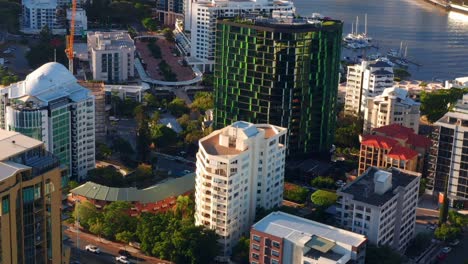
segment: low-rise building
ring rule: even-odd
[[[369,133],[372,129],[391,124],[399,124],[413,129],[417,134],[419,130],[420,104],[409,98],[407,90],[395,87],[384,89],[382,94],[373,98],[369,98],[367,99],[364,111],[364,133]]]
[[[178,178],[170,179],[153,186],[143,189],[138,189],[133,187],[125,188],[115,188],[102,185],[92,182],[88,182],[71,190],[67,198],[68,202],[71,204],[78,202],[88,201],[92,203],[98,208],[102,208],[111,202],[120,201],[126,201],[131,203],[132,207],[128,214],[135,216],[145,212],[156,213],[165,212],[173,208],[176,203],[177,197],[181,195],[185,196],[193,193],[195,186],[195,174],[192,173]]]
[[[367,240],[365,236],[310,220],[302,218],[278,211],[269,214],[251,227],[250,238],[250,244],[249,263],[256,264],[285,264],[308,263],[312,264],[325,263],[330,264],[349,263],[364,264]]]
[[[413,238],[415,233],[416,217],[416,211],[421,174],[414,172],[392,168],[388,170],[382,170],[374,167],[370,167],[354,181],[346,185],[337,191],[339,198],[337,202],[337,219],[342,227],[354,232],[365,235],[369,240],[369,242],[379,246],[387,245],[403,252]]]
[[[364,135],[360,138],[361,144],[360,150],[359,169],[358,173],[361,174],[372,166],[380,168],[384,168],[393,167],[423,173],[425,168],[426,157],[432,142],[429,138],[414,133],[413,129],[402,126],[398,124],[393,124],[373,129],[370,134]]]
[[[47,152],[43,142],[26,136],[19,133],[0,129],[0,197],[2,206],[0,212],[0,235],[1,263],[63,263],[62,252],[61,204],[62,200],[61,181],[62,177],[66,175],[65,168],[61,166],[58,158]]]
[[[134,68],[135,46],[134,42],[131,38],[127,31],[113,31],[111,32],[88,32],[87,37],[88,50],[91,69],[94,80],[102,81],[110,83],[119,83],[127,81],[130,78],[134,76]]]

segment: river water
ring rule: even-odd
[[[359,32],[364,32],[364,14],[368,14],[368,32],[380,49],[365,51],[369,54],[377,52],[384,54],[390,49],[399,49],[402,40],[408,47],[408,58],[418,63],[420,67],[410,66],[411,78],[423,80],[444,79],[451,79],[462,76],[468,76],[468,15],[445,11],[421,0],[293,0],[298,13],[303,16],[309,16],[313,13],[319,13],[325,16],[344,21],[344,34],[351,33],[351,23],[356,22],[356,16],[359,16]],[[364,51],[354,52],[355,57]],[[345,51],[346,56],[351,51]]]

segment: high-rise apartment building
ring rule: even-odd
[[[456,104],[453,110],[447,113],[434,124],[435,128],[433,134],[433,144],[430,153],[429,169],[428,180],[428,189],[435,195],[448,193],[446,194],[451,206],[463,209],[468,209],[468,147],[468,109],[468,93]]]
[[[218,20],[216,39],[216,62],[214,74],[215,103],[214,118],[214,128],[220,128],[238,120],[242,120],[255,123],[266,123],[288,128],[288,155],[297,155],[315,153],[328,153],[332,145],[335,130],[338,77],[341,46],[342,22],[334,20],[323,20],[315,18],[303,18],[283,17],[279,16],[271,18],[239,18]]]
[[[394,124],[373,129],[371,134],[363,135],[360,139],[361,143],[358,175],[362,174],[368,168],[372,166],[380,168],[385,168],[392,167],[421,173],[425,172],[426,157],[432,144],[430,139],[421,135],[415,134],[411,128],[407,128],[397,124]]]
[[[0,197],[1,201],[0,220],[0,263],[62,263],[61,204],[62,193],[61,188],[61,180],[62,174],[66,174],[60,166],[57,158],[46,151],[42,142],[15,132],[0,129]]]
[[[91,69],[93,76],[93,80],[103,81],[110,83],[120,83],[125,81],[134,76],[134,69],[135,45],[127,31],[114,31],[112,32],[88,32],[87,37],[87,43]]]
[[[387,63],[382,61],[362,61],[361,64],[357,64],[348,66],[347,73],[347,77],[345,101],[345,113],[360,116],[364,111],[367,99],[373,97],[380,95],[387,88],[391,88],[393,85],[394,74],[393,73],[393,67]]]
[[[46,26],[55,33],[59,33],[60,29],[63,34],[65,30],[63,26],[58,23],[56,14],[58,5],[57,0],[22,0],[22,5],[21,30],[27,33],[38,33]]]
[[[255,124],[239,121],[220,130],[216,130],[199,141],[199,149],[197,156],[195,203],[196,203],[195,218],[196,224],[215,230],[220,237],[219,241],[223,247],[223,256],[227,257],[242,235],[247,236],[250,227],[254,220],[257,207],[268,209],[281,205],[283,199],[284,172],[286,149],[286,129],[272,125],[262,124]]]
[[[417,134],[419,130],[420,108],[420,103],[413,101],[408,95],[408,91],[402,88],[392,87],[384,90],[382,94],[373,98],[367,98],[364,114],[364,133],[369,133],[372,129],[391,124],[399,124],[405,127],[411,128]]]
[[[271,213],[252,226],[250,234],[250,250],[249,259],[251,264],[268,264],[317,263],[337,264],[348,263],[364,264],[367,240],[365,236],[331,226],[278,211]]]
[[[159,20],[163,22],[165,25],[169,25],[173,26],[176,22],[176,18],[178,18],[183,19],[184,7],[184,0],[157,0],[156,2],[156,6]]]
[[[346,185],[337,191],[339,197],[337,209],[337,219],[343,227],[353,232],[365,235],[369,240],[369,242],[378,246],[387,245],[403,252],[415,235],[416,214],[419,186],[421,175],[420,173],[413,172],[392,168],[387,171],[378,169],[374,167],[371,167],[354,181]]]
[[[61,164],[67,166],[72,177],[76,179],[86,178],[88,170],[95,168],[95,120],[94,97],[89,90],[80,85],[77,80],[62,64],[52,62],[43,65],[27,76],[25,80],[10,85],[0,90],[0,128],[21,133],[27,136],[43,141],[47,150],[51,152],[60,159]]]
[[[191,49],[190,56],[187,60],[189,64],[197,67],[203,71],[212,71],[215,60],[215,52],[216,22],[217,18],[226,17],[231,17],[240,16],[246,14],[252,14],[253,16],[262,15],[270,15],[274,10],[294,15],[295,10],[293,2],[285,1],[258,0],[248,1],[234,1],[212,0],[185,0],[185,14],[184,29],[190,31],[191,45]]]

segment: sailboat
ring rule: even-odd
[[[359,33],[359,17],[356,17],[356,21],[355,28],[354,27],[354,23],[352,23],[352,28],[351,33],[347,34],[343,39],[344,42],[346,42],[348,47],[355,48],[365,48],[371,46],[369,41],[373,40],[367,34],[367,13],[365,16],[365,29],[364,33]]]

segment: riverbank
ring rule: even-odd
[[[448,11],[453,11],[465,14],[468,14],[468,6],[460,5],[458,4],[448,3],[444,0],[424,0],[424,1],[434,5],[435,6],[444,9]]]

